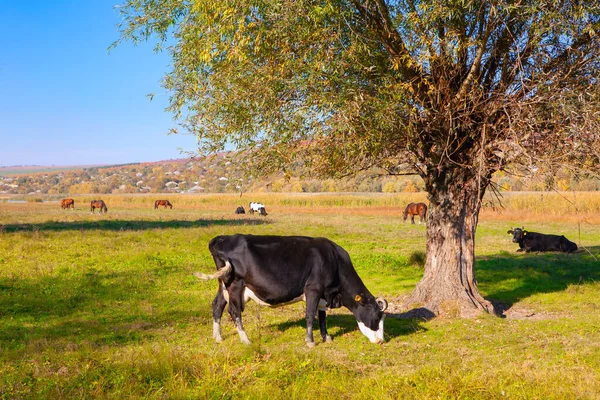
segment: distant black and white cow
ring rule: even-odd
[[[314,347],[313,326],[317,312],[321,336],[325,342],[332,341],[326,330],[326,308],[347,307],[356,317],[360,331],[374,343],[383,343],[384,310],[388,307],[384,299],[376,298],[369,292],[356,272],[348,254],[344,249],[328,239],[296,236],[259,236],[238,234],[230,236],[217,236],[210,241],[209,248],[218,270],[214,275],[194,274],[202,280],[219,279],[219,288],[213,303],[213,337],[221,343],[220,321],[225,307],[229,302],[229,311],[242,342],[250,343],[243,328],[241,315],[246,302],[251,299],[262,305],[276,307],[300,301],[306,301],[306,342],[309,347]]]
[[[513,235],[513,242],[518,243],[520,247],[516,252],[541,252],[550,251],[573,252],[577,250],[577,245],[569,240],[564,236],[536,233],[538,232],[530,232],[520,228],[516,228],[506,232]]]
[[[245,214],[245,210],[244,207],[240,206],[235,210],[235,214]]]
[[[267,214],[265,206],[261,203],[254,202],[250,202],[249,205],[249,212],[250,214],[254,214],[254,212],[258,212],[260,216],[265,216],[269,215]]]

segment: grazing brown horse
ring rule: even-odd
[[[170,207],[171,210],[173,207],[171,203],[167,200],[156,200],[154,204],[154,209],[158,209],[159,206],[164,206],[164,208]]]
[[[70,208],[73,209],[74,209],[74,203],[75,205],[74,199],[71,198],[61,199],[61,208],[66,209]]]
[[[415,224],[414,219],[414,215],[418,215],[420,218],[419,224],[425,221],[427,210],[427,206],[423,203],[409,203],[406,207],[403,213],[403,219],[405,222],[409,214],[410,215],[412,224]]]
[[[103,210],[106,214],[107,210],[108,210],[106,205],[103,200],[92,200],[91,203],[91,212],[94,213],[95,209],[98,208],[100,209],[100,213],[102,213]]]

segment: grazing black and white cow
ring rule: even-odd
[[[569,240],[564,236],[536,233],[538,232],[530,232],[520,228],[516,228],[508,231],[507,233],[513,235],[513,242],[518,243],[520,247],[516,252],[541,252],[550,251],[573,252],[577,250],[577,245]]]
[[[254,202],[250,202],[249,205],[249,212],[250,214],[254,214],[254,212],[258,212],[260,216],[265,216],[269,215],[267,214],[265,206],[261,203]]]
[[[245,210],[244,207],[240,206],[235,210],[235,214],[245,214]]]
[[[276,307],[300,301],[306,301],[306,342],[309,347],[314,347],[313,326],[317,312],[321,336],[325,342],[332,341],[326,330],[326,308],[347,307],[354,315],[361,331],[373,343],[383,343],[384,310],[388,307],[384,299],[374,297],[365,286],[353,267],[348,252],[328,239],[297,236],[260,236],[236,234],[231,236],[217,236],[210,241],[209,248],[217,267],[217,273],[210,275],[195,273],[202,280],[219,279],[219,288],[213,303],[213,335],[217,342],[221,342],[220,321],[225,307],[229,302],[229,312],[235,324],[242,342],[250,343],[243,328],[241,315],[246,302],[251,299],[262,305]]]

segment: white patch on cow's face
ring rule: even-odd
[[[385,315],[383,315],[381,320],[380,320],[378,329],[379,330],[375,331],[367,327],[363,322],[357,321],[360,331],[369,339],[371,343],[376,343],[376,344],[384,342],[383,331],[384,321]]]

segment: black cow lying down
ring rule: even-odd
[[[506,232],[513,235],[513,242],[519,244],[520,248],[517,252],[541,252],[550,251],[573,252],[577,250],[577,245],[569,240],[564,236],[553,235],[530,232],[520,228],[516,228]]]
[[[217,342],[221,342],[220,322],[225,306],[229,302],[229,312],[237,328],[241,341],[248,344],[249,340],[243,328],[241,314],[247,301],[251,299],[262,305],[276,307],[300,301],[306,301],[306,342],[309,347],[314,347],[313,328],[315,316],[318,312],[320,332],[324,342],[332,341],[326,330],[326,308],[347,307],[354,315],[361,331],[373,343],[383,343],[384,310],[388,307],[386,301],[375,297],[369,292],[356,272],[346,251],[329,239],[294,236],[259,236],[238,234],[230,236],[217,236],[210,241],[209,248],[218,270],[214,275],[194,274],[202,280],[219,279],[219,288],[213,303],[213,335]]]

